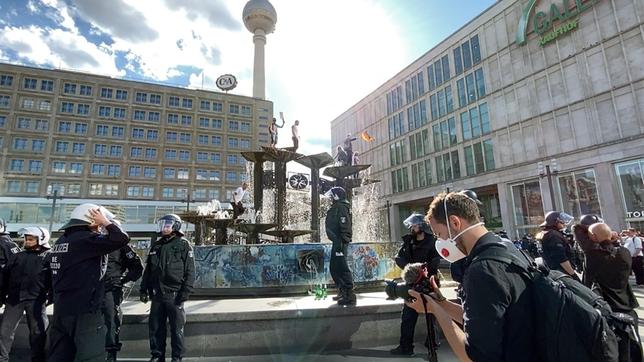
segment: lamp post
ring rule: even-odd
[[[60,198],[58,195],[58,191],[59,190],[55,189],[52,196],[46,196],[46,199],[52,199],[52,206],[48,230],[52,233],[52,229],[55,211],[56,204],[56,200],[64,198],[61,196]]]
[[[559,167],[556,159],[552,159],[549,164],[545,164],[545,166],[543,162],[538,162],[538,171],[540,178],[546,177],[548,183],[551,202],[551,205],[553,212],[556,208],[556,201],[554,192],[554,188],[552,180],[552,175],[557,175],[559,171]]]
[[[389,200],[386,200],[385,206],[386,206],[387,223],[388,229],[388,241],[391,241],[391,232],[390,213],[390,208],[391,204]]]
[[[190,202],[192,201],[196,201],[193,199],[191,201],[191,196],[190,193],[188,193],[187,198],[181,200],[182,203],[186,203],[186,212],[189,212],[190,210]]]

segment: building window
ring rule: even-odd
[[[16,180],[10,180],[6,182],[7,188],[7,192],[12,193],[17,193],[21,192],[21,182]]]
[[[237,138],[228,137],[228,147],[233,148],[237,148],[239,143]]]
[[[34,193],[34,194],[39,192],[40,182],[38,181],[26,181],[25,184],[25,192],[28,193]]]
[[[114,126],[112,128],[112,137],[117,138],[124,138],[124,127],[120,127]]]
[[[106,155],[107,151],[107,145],[103,144],[95,144],[94,153],[97,156],[102,156]]]
[[[79,196],[80,194],[80,190],[81,186],[80,184],[76,184],[72,183],[74,184],[68,184],[67,187],[67,195],[70,196]]]
[[[148,113],[148,121],[155,122],[159,122],[160,120],[160,114],[159,112],[155,112],[151,111],[149,112]]]
[[[170,131],[166,132],[166,141],[169,142],[177,142],[178,136],[177,132],[168,132]]]
[[[0,75],[0,86],[6,87],[10,87],[12,86],[14,77],[10,75]]]
[[[206,135],[198,135],[198,144],[205,145],[209,143],[209,137]]]
[[[161,104],[161,95],[157,94],[150,94],[150,98],[149,103],[159,105]]]
[[[146,93],[140,92],[136,92],[135,101],[139,103],[147,103],[148,94]]]
[[[221,154],[217,153],[210,153],[211,163],[216,164],[220,164],[221,162]]]
[[[128,176],[131,177],[140,177],[142,173],[142,168],[139,166],[130,166],[128,172]]]
[[[250,130],[251,124],[247,122],[241,122],[240,125],[240,131],[246,133],[250,133]]]
[[[229,127],[228,125],[229,131],[239,131],[239,122],[237,121],[230,120],[229,123]]]
[[[127,196],[130,197],[138,197],[140,194],[140,186],[128,186],[127,191]]]
[[[150,167],[145,167],[144,170],[144,177],[149,178],[155,178],[156,176],[156,168]]]
[[[118,189],[119,189],[118,185],[114,184],[108,184],[106,185],[105,186],[105,195],[108,196],[118,196]]]
[[[103,175],[105,172],[105,165],[103,164],[92,164],[91,169],[91,175]]]
[[[143,121],[145,120],[145,111],[139,110],[135,110],[134,113],[134,120],[138,120]]]
[[[222,129],[223,127],[223,120],[219,119],[212,119],[212,128],[218,129]]]
[[[22,117],[18,117],[17,128],[20,129],[29,129],[30,127],[31,119],[29,118]]]
[[[143,139],[145,130],[140,128],[133,128],[132,131],[131,137],[134,139]]]
[[[110,156],[113,157],[121,157],[122,155],[122,146],[113,145],[111,146],[110,147]]]
[[[479,41],[478,35],[474,35],[470,40],[471,47],[472,59],[473,64],[477,64],[481,62],[481,57]]]
[[[0,108],[9,108],[10,104],[10,96],[0,95]]]
[[[105,106],[99,106],[99,117],[110,117],[111,115],[111,107]]]
[[[246,106],[244,105],[242,106],[241,107],[241,114],[247,116],[251,116],[252,114],[252,108],[250,106]]]
[[[127,115],[127,112],[125,108],[116,108],[115,106],[114,111],[114,118],[117,119],[125,119]]]
[[[192,124],[192,116],[188,115],[182,115],[181,118],[181,125],[186,125],[188,126]]]
[[[165,152],[165,159],[168,160],[173,160],[177,158],[177,150],[171,149],[166,149]]]
[[[111,99],[113,96],[113,89],[109,88],[101,88],[101,90],[100,97],[103,98]]]
[[[165,198],[174,198],[174,190],[173,188],[165,187],[162,190],[162,197]]]
[[[541,223],[544,219],[544,211],[539,181],[538,179],[534,179],[517,184],[511,186],[512,201],[516,226],[521,227],[535,227]]]
[[[238,163],[238,159],[237,155],[232,154],[227,156],[227,163],[230,165],[236,165]]]
[[[240,139],[240,148],[245,149],[250,149],[250,140],[246,139]]]
[[[220,146],[222,143],[222,137],[218,135],[215,135],[211,136],[211,141],[212,145]]]
[[[83,164],[81,163],[72,162],[71,164],[70,162],[69,173],[72,174],[82,174],[83,172]]]
[[[210,111],[210,101],[205,100],[201,100],[200,103],[200,110],[209,111]]]
[[[92,87],[87,85],[80,85],[80,87],[79,94],[85,96],[91,96],[92,94]]]
[[[453,52],[454,56],[455,73],[458,77],[463,71],[462,59],[461,54],[461,50],[460,46],[456,48],[455,48]]]
[[[197,162],[207,162],[208,160],[208,153],[206,152],[198,151],[197,156]]]
[[[474,73],[478,98],[479,99],[485,96],[486,94],[484,77],[482,68],[478,68]]]
[[[53,81],[51,80],[41,80],[41,91],[53,92]]]
[[[109,127],[106,125],[97,125],[96,131],[96,135],[99,136],[107,136]]]
[[[57,173],[65,173],[65,162],[56,161],[52,163],[52,172]]]
[[[180,105],[180,101],[179,97],[171,96],[168,99],[168,106],[171,107],[179,107]]]
[[[238,114],[240,113],[239,106],[240,105],[230,104],[229,107],[229,113],[234,114]]]
[[[213,102],[212,105],[212,110],[216,112],[222,112],[223,110],[223,104],[218,102]]]
[[[167,124],[178,124],[178,122],[179,116],[176,114],[168,114],[167,117]]]
[[[181,168],[177,170],[177,179],[181,179],[185,180],[189,179],[189,170],[184,168]]]
[[[145,158],[148,159],[156,159],[157,155],[157,149],[155,148],[146,148],[145,151]]]
[[[164,179],[174,179],[175,177],[175,172],[176,172],[174,168],[164,168]]]
[[[154,187],[150,186],[143,186],[142,189],[142,196],[145,197],[150,198],[154,197]]]
[[[15,172],[23,172],[24,160],[12,159],[10,163],[10,171]]]
[[[626,212],[625,219],[632,223],[636,221],[644,221],[644,158],[641,159],[615,164],[616,175],[618,176],[622,199]]]
[[[158,130],[148,130],[147,133],[147,140],[153,141],[158,140]]]
[[[48,125],[49,121],[47,120],[37,119],[35,125],[35,130],[43,131],[47,131],[48,129]]]
[[[563,211],[577,218],[587,214],[592,214],[601,215],[601,213],[594,170],[590,169],[586,169],[557,176],[557,189],[560,203],[563,207]]]
[[[58,153],[67,153],[69,148],[69,142],[61,141],[57,141],[55,151]]]
[[[192,109],[193,101],[192,99],[187,98],[183,98],[182,101],[182,108],[191,109]]]
[[[31,89],[35,90],[36,89],[37,79],[31,78],[24,78],[23,88],[26,89]]]
[[[461,125],[463,140],[468,140],[472,138],[472,134],[470,121],[469,116],[469,112],[466,111],[461,113],[460,117],[461,121]]]
[[[73,113],[74,104],[69,102],[62,102],[61,105],[61,112],[64,113]]]
[[[121,167],[120,165],[116,165],[110,164],[107,169],[108,176],[117,177],[119,177],[121,172]]]
[[[461,45],[463,59],[463,63],[464,69],[465,71],[469,70],[472,66],[472,61],[470,47],[469,41],[467,41]]]
[[[29,163],[29,173],[36,174],[40,174],[42,170],[42,161],[38,160],[30,160]]]
[[[81,155],[85,154],[85,143],[74,142],[72,145],[72,153],[76,155]]]
[[[472,102],[476,101],[476,90],[474,81],[474,77],[473,73],[471,73],[467,75],[466,74],[465,79],[467,91],[467,99],[468,103],[472,103]]]
[[[143,149],[140,147],[133,147],[131,148],[130,157],[133,158],[141,158],[143,153]]]
[[[233,171],[230,171],[226,172],[226,182],[231,183],[236,183],[237,181],[237,173]]]
[[[27,145],[27,139],[21,138],[14,138],[13,147],[14,150],[25,150]]]
[[[90,106],[87,104],[78,104],[77,109],[77,114],[80,115],[88,115],[90,111]]]
[[[443,56],[441,62],[442,60],[443,80],[445,82],[447,82],[451,77],[449,65],[449,59],[448,55],[444,55],[446,56]]]
[[[128,91],[126,90],[117,89],[116,92],[115,98],[118,100],[127,100],[128,96]]]
[[[101,184],[90,184],[89,193],[89,195],[94,196],[99,196],[103,195],[103,185]]]
[[[179,152],[179,160],[184,161],[189,161],[190,159],[190,151],[182,150],[180,151]]]
[[[0,128],[4,128],[6,124],[7,117],[3,115],[0,115]]]
[[[35,139],[33,140],[32,141],[32,151],[36,153],[40,153],[44,151],[45,145],[45,140]]]

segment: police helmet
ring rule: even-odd
[[[551,211],[546,214],[544,222],[539,225],[541,227],[554,227],[558,223],[563,223],[564,225],[568,225],[572,222],[574,218],[568,214],[563,212],[555,211]]]
[[[419,225],[422,231],[426,233],[430,233],[429,227],[425,220],[424,216],[422,214],[416,213],[412,213],[408,218],[403,221],[404,226],[409,229],[410,229],[415,225]]]
[[[80,205],[79,205],[73,210],[67,223],[60,228],[60,230],[64,230],[71,227],[76,226],[87,226],[91,225],[95,222],[91,217],[89,211],[93,209],[99,209],[102,214],[111,222],[117,224],[121,224],[115,218],[114,214],[109,211],[105,207],[90,203],[85,203]]]
[[[18,234],[24,237],[28,236],[26,235],[37,237],[38,239],[38,245],[45,248],[49,249],[50,247],[49,243],[50,237],[50,233],[46,228],[40,227],[25,227],[18,230]]]
[[[477,194],[474,191],[466,189],[459,192],[458,193],[467,197],[476,202],[476,204],[480,206],[482,203],[478,198]]]
[[[6,234],[6,221],[2,218],[0,218],[0,235]]]
[[[178,215],[174,214],[168,214],[161,217],[157,220],[157,233],[162,234],[162,231],[166,228],[171,227],[172,232],[184,237],[184,233],[182,230],[183,223],[181,219]]]
[[[585,215],[582,215],[580,219],[580,224],[585,226],[589,226],[596,223],[602,223],[604,222],[602,218],[597,215],[593,214],[589,214]]]
[[[325,196],[330,198],[335,201],[344,200],[346,200],[346,192],[344,188],[337,186],[335,186],[325,193]]]

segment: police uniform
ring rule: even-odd
[[[352,241],[352,222],[351,207],[347,199],[334,201],[326,216],[325,226],[327,237],[332,241],[332,245],[330,263],[329,267],[332,278],[340,291],[340,299],[337,303],[343,305],[350,304],[355,304],[355,295],[352,290],[354,286],[352,273],[348,266],[347,259],[348,244]]]
[[[121,248],[129,242],[129,236],[115,223],[106,226],[107,236],[93,232],[86,226],[76,226],[68,227],[47,255],[46,260],[51,269],[54,295],[54,312],[49,330],[48,361],[52,362],[87,361],[105,361],[105,326],[101,306],[105,297],[104,282],[108,253]]]
[[[415,237],[410,234],[403,236],[403,245],[400,249],[395,259],[396,265],[402,269],[409,263],[426,263],[428,266],[428,271],[429,275],[437,275],[441,257],[436,250],[435,245],[436,240],[433,234],[424,231],[425,237],[421,240],[415,240]],[[409,307],[403,303],[403,309],[401,313],[401,319],[400,354],[410,354],[413,350],[414,333],[418,317],[418,313],[414,309]],[[440,284],[438,278],[436,282]]]
[[[133,282],[137,280],[141,277],[143,270],[142,262],[140,258],[129,245],[123,247],[108,254],[108,260],[105,278],[105,287],[106,293],[103,308],[103,313],[105,321],[106,333],[105,348],[108,354],[108,358],[115,358],[116,354],[121,348],[121,344],[119,340],[119,335],[122,319],[122,315],[120,305],[123,299],[123,285],[128,282]]]
[[[543,232],[542,240],[541,238],[543,256],[543,260],[550,269],[554,270],[558,270],[566,274],[569,274],[561,266],[562,262],[570,261],[572,256],[568,241],[562,233],[554,229],[548,229]]]
[[[151,247],[147,259],[141,283],[141,294],[150,296],[152,302],[150,312],[149,325],[150,348],[153,359],[163,361],[165,357],[166,341],[166,319],[169,320],[171,337],[172,361],[180,361],[185,354],[184,337],[184,329],[186,318],[183,304],[192,293],[195,275],[194,256],[193,250],[188,241],[174,233],[167,236],[161,236]]]
[[[10,237],[8,234],[0,234],[0,270],[5,267],[13,256],[22,250]]]
[[[27,324],[29,328],[29,338],[32,361],[45,361],[46,330],[48,322],[46,311],[46,299],[51,296],[51,273],[45,266],[43,262],[48,250],[39,246],[37,249],[28,249],[15,254],[3,270],[5,282],[2,292],[2,298],[6,297],[6,302],[2,320],[0,324],[0,361],[9,361],[9,355],[14,338],[15,331],[24,313],[27,317]]]

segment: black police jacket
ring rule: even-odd
[[[341,200],[339,201],[334,201],[325,218],[325,228],[327,236],[333,243],[333,248],[336,250],[343,247],[343,244],[350,243],[352,240],[352,219],[351,206],[347,200]]]
[[[122,247],[128,243],[131,238],[116,224],[111,224],[106,227],[107,235],[103,235],[91,231],[85,226],[69,227],[57,241],[46,256],[45,261],[51,269],[54,295],[54,314],[62,316],[79,315],[98,311],[104,298],[104,277],[107,261],[107,254]]]
[[[465,348],[468,355],[473,361],[538,361],[535,345],[536,333],[532,313],[527,313],[533,310],[531,290],[519,271],[504,263],[493,260],[475,260],[475,258],[488,248],[499,248],[509,253],[515,253],[519,258],[523,258],[518,250],[512,246],[504,245],[499,237],[489,231],[478,240],[465,260],[465,272],[463,281],[464,297],[463,303],[464,315],[464,330],[466,334],[466,343]]]
[[[409,263],[427,263],[429,272],[432,275],[437,273],[441,257],[436,250],[435,245],[436,239],[433,234],[424,233],[425,237],[421,240],[417,240],[410,234],[403,236],[403,244],[395,258],[396,265],[402,269]]]
[[[614,246],[611,241],[607,241],[596,245],[586,253],[586,281],[591,285],[594,283],[599,286],[603,297],[615,312],[623,312],[628,313],[639,306],[638,302],[629,283],[629,278],[631,271],[632,259],[630,253],[626,248],[619,246]]]
[[[574,235],[575,240],[583,252],[586,253],[595,246],[594,245],[588,234],[588,229],[585,225],[577,224],[572,226],[572,231]]]
[[[125,283],[138,280],[141,276],[143,272],[143,265],[141,259],[129,245],[125,245],[125,246],[108,254],[108,261],[105,276],[105,286],[107,291],[113,290],[122,287]]]
[[[26,249],[16,254],[6,266],[3,272],[5,281],[2,293],[2,297],[6,297],[6,302],[13,305],[17,304],[23,301],[37,300],[44,302],[51,293],[51,272],[43,262],[48,252],[47,249],[40,248],[37,250],[32,250]]]
[[[543,259],[548,267],[553,270],[559,270],[567,274],[567,272],[562,268],[560,264],[570,260],[570,247],[566,238],[562,233],[557,230],[552,229],[548,229],[543,232],[543,235],[541,241],[542,245]]]
[[[22,250],[10,237],[9,235],[5,234],[0,234],[0,268],[4,268],[4,267],[10,260],[13,256]]]
[[[186,301],[193,290],[195,275],[194,252],[188,241],[179,236],[173,234],[168,237],[161,237],[152,245],[148,254],[140,288],[141,288],[141,294],[163,295],[176,293],[176,301],[181,302]]]

